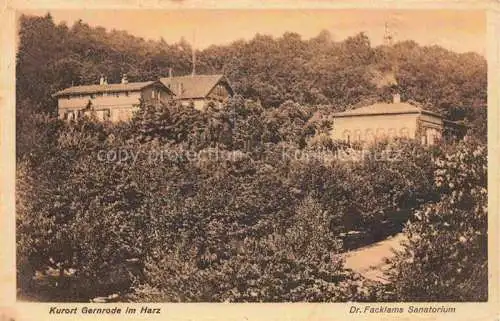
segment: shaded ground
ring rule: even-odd
[[[385,272],[388,267],[386,260],[392,258],[394,255],[394,250],[398,250],[402,248],[401,242],[405,239],[404,233],[399,233],[382,241],[347,252],[344,255],[346,268],[351,269],[368,279],[385,283],[389,283],[385,276]]]

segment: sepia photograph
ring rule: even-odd
[[[427,9],[195,9],[187,10],[57,9],[20,9],[16,12],[15,93],[15,254],[16,301],[36,303],[87,303],[73,308],[83,314],[109,313],[115,305],[93,303],[368,303],[346,309],[350,314],[455,313],[455,307],[441,303],[489,301],[488,236],[488,143],[487,13],[483,10]],[[51,305],[48,314],[73,314],[66,305]],[[434,303],[425,305],[380,305],[405,302]],[[144,313],[157,313],[144,304]]]

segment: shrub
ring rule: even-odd
[[[421,209],[415,211],[413,222],[407,225],[406,230],[409,240],[403,252],[399,253],[393,263],[392,280],[397,298],[402,301],[487,301],[488,278],[487,263],[487,149],[484,145],[469,141],[460,143],[457,147],[435,161],[437,168],[435,172],[435,185],[443,195],[438,202],[425,204]]]
[[[148,260],[147,269],[147,283],[139,288],[133,297],[140,300],[185,301],[274,302],[293,301],[334,302],[352,300],[364,296],[358,290],[356,277],[342,270],[342,260],[336,255],[342,246],[330,229],[329,218],[316,200],[309,197],[296,208],[295,214],[287,216],[287,227],[276,226],[275,230],[265,234],[254,233],[251,229],[235,237],[228,237],[217,228],[231,227],[231,224],[218,224],[213,221],[207,221],[206,215],[199,218],[206,224],[203,230],[197,228],[199,237],[212,239],[200,243],[182,236],[185,232],[178,231],[176,242],[167,247],[158,247],[155,251],[156,255]],[[214,237],[224,242],[208,252],[200,250],[199,246],[206,246],[214,241]],[[275,219],[277,224],[284,223],[284,219]],[[223,247],[226,252],[219,252]],[[260,225],[258,220],[254,225]]]

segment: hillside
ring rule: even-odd
[[[260,100],[265,107],[277,107],[287,100],[292,100],[304,105],[330,105],[334,112],[363,102],[390,98],[391,84],[396,80],[403,99],[416,101],[444,114],[449,119],[455,120],[472,117],[470,107],[485,106],[487,93],[487,67],[485,58],[475,53],[455,53],[437,46],[424,47],[412,41],[399,42],[390,47],[385,46],[373,47],[365,34],[354,35],[343,41],[334,41],[329,31],[322,31],[317,37],[305,40],[297,33],[286,33],[278,38],[258,34],[249,41],[240,40],[224,46],[212,46],[204,50],[197,50],[197,73],[225,73],[239,94],[251,99]],[[90,26],[80,20],[70,27],[64,24],[55,25],[49,13],[46,17],[24,16],[20,17],[20,42],[17,60],[17,101],[29,99],[37,110],[53,111],[56,103],[50,98],[50,94],[62,88],[79,84],[95,83],[101,74],[106,74],[110,82],[119,82],[122,73],[126,73],[132,81],[152,80],[168,74],[169,67],[173,69],[174,76],[191,73],[191,45],[183,40],[177,43],[167,43],[162,39],[158,41],[147,40],[119,31]]]

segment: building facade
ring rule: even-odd
[[[443,136],[444,124],[443,118],[438,114],[418,107],[411,104],[400,101],[399,96],[396,95],[392,103],[378,103],[347,111],[334,114],[334,118],[332,134],[332,139],[341,140],[350,143],[360,142],[361,143],[371,143],[379,140],[397,138],[407,138],[416,139],[427,145],[432,145],[438,142]]]
[[[52,96],[58,100],[58,117],[65,120],[74,120],[85,115],[90,116],[94,116],[99,120],[104,121],[108,120],[114,122],[123,121],[127,121],[131,119],[134,111],[138,108],[141,101],[148,103],[165,103],[174,97],[173,92],[158,81],[138,82],[129,83],[124,75],[121,83],[115,84],[108,84],[102,76],[99,84],[95,85],[73,86],[60,91]]]
[[[175,100],[186,106],[193,104],[196,109],[203,110],[211,102],[219,107],[227,99],[233,95],[233,90],[224,75],[198,75],[175,77],[164,77],[156,81],[138,82],[129,83],[125,74],[120,84],[108,84],[105,78],[101,76],[100,83],[95,85],[74,86],[59,91],[52,96],[58,100],[58,117],[67,120],[73,120],[86,115],[93,115],[99,120],[103,121],[108,120],[114,122],[130,120],[141,102],[152,104],[159,103],[166,103],[170,100]]]
[[[195,109],[204,110],[208,103],[212,102],[217,106],[221,106],[225,100],[233,96],[234,93],[232,88],[227,79],[222,75],[188,75],[184,76],[172,77],[172,76],[160,78],[160,82],[171,90],[175,95],[174,99],[181,102],[180,103],[185,106],[193,104]]]

